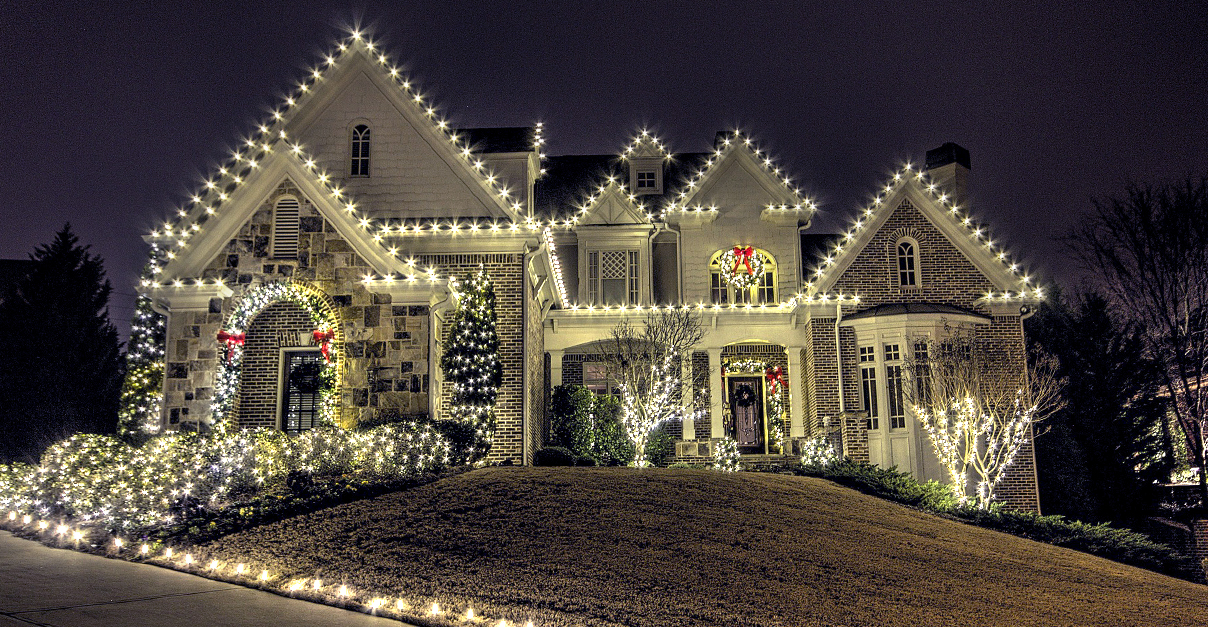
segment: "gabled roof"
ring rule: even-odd
[[[613,178],[605,184],[598,187],[596,191],[582,206],[581,212],[577,218],[576,223],[581,226],[604,225],[612,226],[621,225],[650,224],[649,208],[640,203],[640,199],[634,196],[625,185]]]
[[[799,189],[793,186],[791,180],[751,138],[739,131],[717,133],[713,153],[708,156],[702,165],[673,192],[664,207],[663,214],[716,211],[716,208],[704,207],[696,200],[711,187],[718,173],[724,171],[729,164],[736,161],[755,173],[771,197],[777,199],[768,208],[801,212],[807,221],[817,209],[813,201],[802,196]]]
[[[293,154],[309,171],[314,170],[317,182],[340,199],[344,192],[332,184],[330,175],[317,171],[314,160],[306,155],[301,146],[291,143],[286,129],[306,122],[298,119],[300,115],[313,115],[319,106],[308,106],[317,99],[325,98],[325,82],[340,76],[340,69],[354,64],[374,69],[370,78],[393,87],[396,103],[410,108],[403,110],[427,121],[427,131],[452,161],[457,163],[482,191],[483,198],[499,207],[498,215],[519,219],[519,203],[503,188],[503,180],[495,175],[476,157],[477,151],[494,151],[521,147],[522,142],[528,142],[526,150],[538,149],[543,142],[540,128],[472,129],[460,134],[440,116],[435,106],[403,75],[392,59],[357,31],[335,46],[283,100],[280,106],[248,137],[243,139],[230,158],[206,178],[203,185],[192,194],[191,200],[178,210],[176,219],[151,233],[150,238],[158,244],[160,262],[153,264],[151,282],[158,281],[164,269],[162,264],[176,258],[190,240],[228,204],[237,189],[276,152]],[[346,210],[373,241],[374,225],[354,208]],[[483,144],[475,148],[475,139]]]
[[[989,236],[986,226],[975,222],[964,209],[954,204],[951,195],[928,177],[926,173],[907,164],[893,176],[871,203],[860,214],[849,230],[830,249],[811,275],[807,273],[806,294],[811,296],[829,294],[836,281],[858,256],[892,213],[905,200],[909,200],[997,289],[982,296],[985,301],[1017,300],[1034,302],[1043,299],[1043,289],[1034,285],[1002,247]]]

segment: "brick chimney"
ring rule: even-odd
[[[947,193],[951,195],[956,203],[963,206],[967,199],[967,184],[971,168],[969,151],[954,142],[946,142],[942,146],[926,152],[926,169],[931,178]]]

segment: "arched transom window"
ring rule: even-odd
[[[764,250],[756,249],[753,252],[762,258],[763,263],[760,275],[752,287],[742,289],[734,287],[727,282],[722,271],[721,261],[728,249],[723,249],[712,256],[710,262],[710,285],[711,303],[716,304],[768,304],[777,303],[776,279],[777,267],[774,257]],[[744,271],[740,267],[738,271]]]
[[[359,124],[352,129],[351,142],[351,153],[350,176],[368,177],[370,173],[370,128],[364,124]]]
[[[902,239],[897,242],[896,249],[896,267],[895,276],[898,287],[913,288],[920,286],[917,242],[907,239]]]

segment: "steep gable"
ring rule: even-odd
[[[605,185],[601,185],[582,207],[576,224],[583,226],[648,224],[649,220],[644,206],[638,204],[637,198],[630,193],[627,187],[612,180]]]
[[[790,212],[807,221],[813,216],[814,203],[802,197],[791,181],[753,141],[739,132],[720,136],[714,151],[701,168],[683,183],[664,209],[664,214],[673,219],[702,214],[708,220],[719,212],[733,208],[767,211]]]
[[[807,277],[806,295],[810,298],[835,294],[860,295],[862,305],[870,306],[885,302],[905,302],[928,301],[954,303],[971,308],[978,303],[1012,301],[1035,303],[1043,297],[1043,290],[1032,285],[1030,280],[988,234],[985,226],[976,223],[923,173],[908,167],[897,173],[846,233]],[[918,287],[898,287],[896,274],[896,244],[908,240],[917,245],[920,281]]]

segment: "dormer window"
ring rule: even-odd
[[[657,186],[656,172],[652,170],[643,170],[637,172],[635,188],[639,191],[647,191],[654,190]]]
[[[663,190],[663,180],[662,165],[663,161],[661,157],[636,157],[630,160],[629,169],[629,178],[630,188],[635,195],[654,194],[661,194]]]
[[[359,124],[352,129],[351,140],[351,146],[350,175],[354,177],[368,177],[370,173],[370,129],[367,125]]]
[[[919,275],[918,252],[916,243],[910,240],[900,240],[896,247],[896,269],[895,274],[898,288],[919,288]]]

